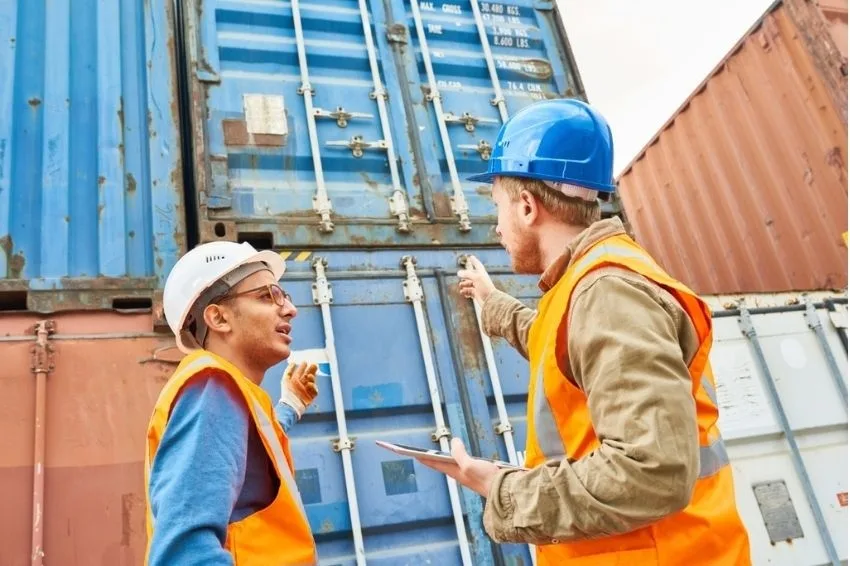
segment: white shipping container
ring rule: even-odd
[[[711,299],[715,313],[715,345],[711,355],[721,413],[719,424],[732,462],[738,505],[750,535],[754,565],[799,566],[848,563],[848,440],[846,319],[846,296],[823,295],[806,298],[787,296],[749,296],[743,302],[748,311],[724,310],[730,301],[722,298]],[[823,298],[839,299],[839,304],[823,304]]]

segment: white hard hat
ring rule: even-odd
[[[202,244],[194,248],[179,259],[169,274],[164,287],[163,298],[164,314],[169,325],[176,338],[178,348],[186,354],[201,347],[190,333],[183,330],[192,308],[203,293],[236,269],[249,264],[263,262],[279,281],[285,271],[285,262],[279,254],[271,251],[258,251],[247,242],[241,244],[225,241]],[[228,289],[239,281],[226,281]]]

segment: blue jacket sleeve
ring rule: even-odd
[[[284,431],[288,435],[291,428],[299,418],[294,408],[284,402],[280,401],[275,407],[276,416]]]
[[[250,416],[241,395],[229,379],[215,376],[198,376],[185,387],[175,403],[158,450],[152,463],[150,478],[151,503],[154,525],[148,566],[184,565],[233,566],[232,556],[223,548],[230,518],[245,479]]]

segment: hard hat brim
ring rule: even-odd
[[[616,190],[615,186],[611,184],[603,184],[583,182],[578,180],[568,179],[560,176],[544,175],[519,171],[515,172],[511,171],[498,171],[496,172],[486,172],[467,177],[467,181],[493,184],[495,177],[499,176],[506,177],[519,177],[544,181],[563,182],[569,182],[579,186],[605,194],[612,193]]]
[[[467,178],[468,181],[473,182],[479,182],[483,183],[492,184],[494,177],[498,174],[489,172],[486,172],[473,175]]]

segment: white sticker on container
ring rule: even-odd
[[[285,112],[284,99],[283,95],[245,94],[243,100],[247,133],[253,134],[286,135],[288,132]]]
[[[787,338],[782,341],[780,347],[783,359],[792,369],[801,369],[805,367],[807,363],[807,357],[804,348],[796,338]]]
[[[761,382],[761,377],[755,367],[746,344],[730,344],[716,343],[712,352],[711,361],[717,387],[717,394],[719,409],[719,426],[724,436],[744,431],[774,426],[774,419]]]

